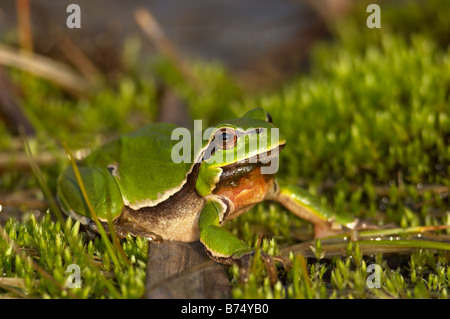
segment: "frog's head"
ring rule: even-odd
[[[225,168],[230,165],[237,164],[241,165],[254,164],[268,166],[272,160],[277,158],[279,152],[284,147],[286,142],[284,137],[279,134],[279,129],[274,126],[271,116],[261,108],[257,108],[250,111],[240,118],[222,121],[213,128],[209,128],[209,136],[203,157],[203,161],[207,162],[210,168]]]
[[[279,132],[272,122],[270,115],[260,108],[248,112],[241,118],[223,121],[214,127],[206,130],[203,137],[206,141],[203,147],[203,153],[196,187],[200,194],[204,196],[210,193],[225,189],[230,186],[234,187],[238,186],[242,187],[244,179],[252,178],[253,184],[257,179],[259,184],[269,184],[278,168],[278,157],[279,153],[286,143],[285,139]]]

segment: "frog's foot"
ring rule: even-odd
[[[134,223],[129,225],[130,224],[124,225],[115,223],[114,228],[118,237],[120,238],[124,238],[129,234],[133,236],[134,237],[142,237],[148,240],[149,241],[162,242],[163,240],[161,236],[153,232],[147,230]]]
[[[239,267],[239,282],[243,284],[247,283],[249,278],[253,262],[253,259],[255,255],[255,251],[251,251],[244,254],[241,254],[237,256],[233,256],[233,260]],[[264,262],[267,272],[269,278],[272,286],[276,283],[278,279],[277,270],[274,260],[270,255],[265,253],[261,251],[260,256],[261,260]]]
[[[247,282],[252,263],[252,258],[255,254],[255,251],[249,247],[232,233],[221,226],[221,216],[224,216],[228,208],[227,204],[221,201],[221,197],[217,197],[208,200],[203,208],[198,222],[200,233],[200,240],[210,258],[220,263],[228,265],[238,264],[240,273],[240,281]],[[277,280],[277,274],[274,262],[271,256],[261,252],[261,257],[265,264],[271,280],[274,284]]]
[[[130,225],[124,225],[114,222],[113,226],[116,234],[118,238],[123,239],[129,234],[135,237],[142,237],[146,239],[158,242],[162,242],[162,237],[155,233],[146,230],[139,226],[134,224]],[[94,221],[86,218],[83,222],[88,239],[95,239],[100,233],[97,226]],[[100,222],[107,235],[110,236],[110,230],[107,222]]]
[[[294,185],[284,183],[276,181],[272,190],[267,196],[267,199],[277,201],[292,213],[301,218],[314,224],[314,238],[322,238],[365,229],[369,229],[376,226],[355,219],[343,213],[337,214],[317,197]]]
[[[74,212],[70,211],[68,212],[69,216],[75,220],[79,221],[82,226],[82,230],[83,228],[88,240],[95,240],[95,238],[99,236],[99,232],[97,227],[94,221],[87,217],[76,214]],[[102,225],[104,226],[105,230],[107,230],[107,226],[106,224]]]
[[[89,222],[83,223],[82,224],[83,229],[84,227],[84,232],[86,235],[88,240],[95,240],[99,235],[98,229],[94,222],[91,220],[87,221]]]
[[[250,252],[237,257],[233,258],[235,263],[238,265],[239,269],[239,281],[242,285],[248,282],[249,274],[250,276],[252,262],[251,262],[255,252],[253,251]]]
[[[239,268],[239,282],[243,283],[247,282],[250,274],[255,254],[255,250],[247,249],[241,250],[231,255],[227,256],[215,254],[206,247],[205,246],[205,251],[210,258],[219,263],[230,266],[234,264],[237,264]],[[263,252],[260,252],[259,256],[264,263],[269,277],[271,282],[271,284],[275,284],[278,279],[277,275],[277,271],[274,260],[270,255]]]
[[[339,223],[331,219],[329,221],[321,223],[316,223],[314,226],[314,238],[322,238],[337,235],[344,233],[349,233],[354,239],[358,238],[358,231],[374,229],[380,229],[380,226],[375,225],[367,221],[356,219],[350,223],[345,224]]]
[[[340,234],[352,230],[349,228],[344,226],[344,225],[330,221],[331,222],[326,222],[315,223],[314,226],[314,238],[323,238],[332,236]]]
[[[361,230],[369,230],[373,229],[373,230],[382,228],[383,227],[374,224],[366,220],[355,219],[354,223],[352,225],[353,227],[351,228],[358,231]],[[387,225],[387,227],[395,227],[395,225],[391,224],[393,225]]]

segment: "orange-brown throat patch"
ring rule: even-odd
[[[236,217],[247,210],[245,209],[251,207],[251,206],[264,200],[268,191],[270,191],[273,184],[273,175],[265,174],[261,174],[261,167],[256,167],[245,175],[236,180],[223,182],[219,182],[214,192],[214,194],[227,197],[234,205],[234,209],[226,219],[231,219]]]

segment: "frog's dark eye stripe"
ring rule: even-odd
[[[109,164],[107,167],[107,168],[111,175],[116,176],[118,176],[118,164],[116,163],[112,163],[114,164]]]
[[[266,121],[269,123],[273,124],[273,122],[272,118],[270,114],[266,112]]]

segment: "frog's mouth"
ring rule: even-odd
[[[221,179],[227,179],[232,176],[234,178],[248,174],[251,171],[256,168],[266,166],[270,166],[273,160],[278,160],[279,152],[285,147],[285,143],[277,146],[264,153],[258,154],[254,156],[238,162],[227,165],[222,167],[222,172]]]
[[[271,149],[266,152],[261,153],[254,156],[238,162],[235,164],[259,164],[256,166],[269,166],[271,161],[277,159],[279,155],[279,154],[285,146],[285,144],[281,144]]]

